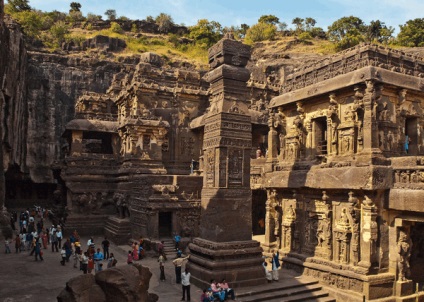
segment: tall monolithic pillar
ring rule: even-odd
[[[204,77],[210,84],[210,109],[205,119],[204,138],[204,179],[201,200],[200,238],[196,238],[189,246],[191,254],[188,266],[191,272],[194,283],[202,288],[210,283],[211,279],[220,280],[224,277],[234,287],[247,286],[265,283],[264,272],[262,266],[261,249],[259,243],[252,240],[252,231],[250,175],[250,155],[252,146],[251,119],[248,110],[247,89],[246,84],[251,74],[245,67],[250,57],[250,47],[235,40],[231,34],[227,35],[209,50],[209,60],[211,69]]]

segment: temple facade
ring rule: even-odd
[[[263,186],[267,191],[264,251],[279,250],[285,267],[297,270],[314,277],[334,289],[335,295],[340,299],[361,300],[363,294],[367,301],[384,297],[395,296],[401,300],[415,291],[414,283],[423,282],[423,229],[424,225],[422,168],[424,152],[423,141],[424,62],[422,58],[407,55],[399,51],[372,45],[361,45],[296,71],[287,78],[279,96],[272,99],[269,106],[272,113],[269,119],[268,150]]]
[[[259,244],[251,240],[253,235],[261,235],[264,255],[279,250],[284,269],[292,269],[317,278],[332,291],[335,297],[349,301],[373,300],[386,297],[394,300],[406,300],[424,281],[424,206],[424,122],[422,104],[424,100],[424,59],[380,46],[363,44],[299,69],[288,75],[282,85],[251,73],[245,67],[251,51],[228,35],[210,50],[210,71],[205,73],[163,67],[160,56],[145,53],[136,67],[129,66],[116,76],[107,94],[87,93],[76,102],[76,118],[68,123],[64,136],[68,142],[64,165],[59,167],[72,223],[82,228],[88,214],[92,223],[87,229],[93,230],[93,224],[119,242],[141,236],[155,240],[179,233],[190,240],[193,257],[190,263],[197,283],[202,284],[220,275],[241,286],[262,281]],[[235,259],[241,255],[227,252],[238,247],[248,250],[244,266]],[[232,228],[233,218],[239,222]]]

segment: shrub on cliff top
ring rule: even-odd
[[[248,29],[246,34],[245,41],[247,44],[251,44],[255,42],[257,42],[274,39],[275,35],[276,35],[277,29],[275,25],[270,23],[259,22]]]

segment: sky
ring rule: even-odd
[[[174,22],[178,24],[195,25],[200,18],[218,22],[223,26],[239,25],[243,23],[250,25],[255,24],[260,16],[270,14],[277,16],[281,21],[291,26],[292,19],[296,17],[311,17],[318,21],[316,25],[326,30],[328,26],[341,17],[353,15],[360,18],[366,23],[378,19],[385,22],[387,26],[393,26],[398,33],[400,25],[405,24],[408,20],[424,17],[424,0],[293,0],[289,1],[284,0],[190,0],[81,0],[29,0],[31,6],[44,11],[58,10],[65,12],[69,11],[69,4],[73,1],[79,2],[82,6],[81,10],[83,14],[92,13],[102,16],[107,9],[115,9],[118,16],[125,16],[131,19],[144,19],[149,15],[154,17],[163,12],[172,16]]]

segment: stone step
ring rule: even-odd
[[[294,296],[285,298],[280,301],[282,302],[293,302],[312,301],[316,301],[317,299],[328,298],[329,296],[328,292],[327,292],[323,290],[318,290],[320,291],[316,291],[307,293],[299,294],[300,295],[296,294]],[[335,301],[335,299],[333,299],[329,301]]]
[[[297,297],[301,297],[302,299],[305,297],[313,297],[317,298],[321,297],[328,296],[328,292],[323,296],[317,294],[317,297],[313,296],[314,292],[318,292],[322,290],[322,287],[318,284],[311,285],[298,285],[287,288],[275,288],[274,290],[270,290],[258,291],[249,296],[245,296],[238,294],[237,297],[240,301],[247,302],[251,302],[270,301],[278,298],[278,301],[304,301],[302,300],[297,300],[296,296]]]
[[[254,295],[260,291],[262,293],[267,293],[284,290],[293,289],[305,286],[310,286],[319,285],[318,281],[308,278],[310,279],[301,278],[303,279],[291,279],[293,278],[286,279],[282,279],[280,276],[280,282],[274,282],[263,285],[257,288],[249,288],[248,290],[240,289],[237,296],[240,297],[250,296]]]

